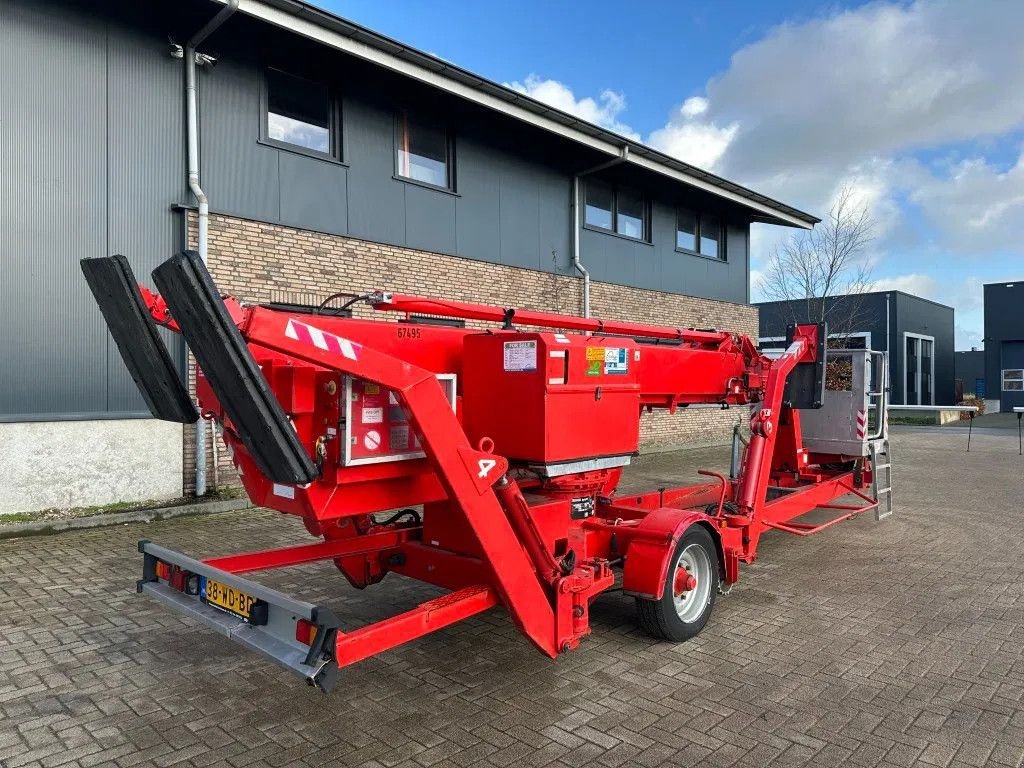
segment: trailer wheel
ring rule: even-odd
[[[703,629],[712,611],[720,580],[717,550],[711,536],[702,525],[693,525],[682,536],[673,554],[663,595],[657,600],[636,598],[640,624],[645,631],[655,637],[678,642],[693,638]]]

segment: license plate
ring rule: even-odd
[[[244,619],[250,619],[253,606],[257,599],[244,592],[211,579],[206,578],[203,593],[207,603]]]

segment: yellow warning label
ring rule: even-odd
[[[586,347],[586,361],[599,361],[603,362],[605,359],[605,351],[604,347]]]

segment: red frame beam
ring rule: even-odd
[[[382,551],[399,547],[420,531],[419,527],[407,527],[345,538],[329,540],[312,544],[215,557],[202,561],[207,564],[229,573],[238,574],[306,564],[323,560]]]
[[[500,600],[491,588],[481,585],[469,587],[444,595],[398,615],[347,633],[338,632],[336,637],[335,660],[340,668],[393,648],[412,640],[487,610],[499,604]]]

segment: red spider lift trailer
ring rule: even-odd
[[[871,392],[870,379],[885,382],[885,355],[863,350],[845,350],[852,385],[825,395],[826,335],[823,325],[794,325],[785,351],[775,359],[760,354],[750,339],[733,333],[607,321],[374,291],[354,299],[398,320],[388,322],[243,304],[219,293],[198,255],[187,251],[164,262],[151,274],[160,294],[138,285],[124,256],[83,260],[83,271],[130,372],[156,418],[191,424],[200,417],[216,419],[252,503],[299,517],[317,543],[198,560],[143,540],[139,590],[329,690],[341,668],[501,604],[536,648],[552,657],[574,649],[589,632],[589,605],[621,575],[622,590],[635,597],[641,625],[656,637],[681,642],[703,629],[720,589],[737,581],[741,563],[754,562],[760,536],[771,529],[804,536],[879,506],[878,471],[887,452],[884,392]],[[708,483],[624,496],[615,493],[624,468],[638,452],[640,417],[645,408],[752,406],[749,441],[735,447],[731,475],[707,471]],[[374,584],[391,572],[444,588],[447,594],[375,624],[350,629],[330,610],[273,590],[243,576],[252,572],[330,560],[357,589]],[[197,411],[158,335],[157,325],[181,333],[198,362]],[[424,316],[474,321],[479,328],[409,322]],[[835,511],[825,522],[800,522],[800,516],[821,508]],[[801,414],[817,419],[814,434],[801,426]]]

